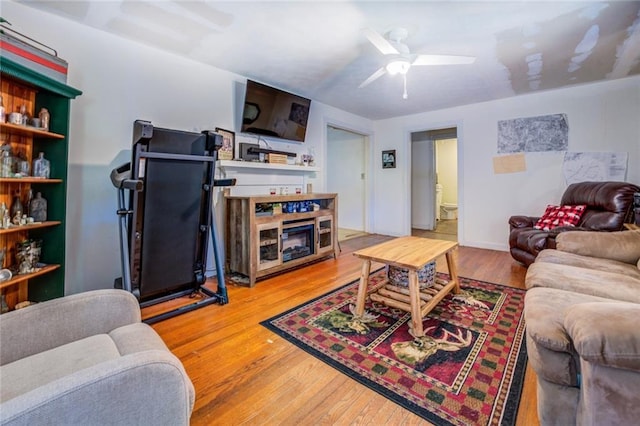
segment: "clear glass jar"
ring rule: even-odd
[[[49,130],[50,122],[50,114],[47,108],[41,108],[40,112],[39,113],[40,124],[41,128],[47,131]]]
[[[5,109],[3,103],[3,99],[1,95],[0,98],[0,123],[5,123],[6,121],[6,116]]]
[[[0,164],[0,177],[12,177],[12,172],[13,160],[11,156],[9,151],[3,150],[2,152],[2,156]]]

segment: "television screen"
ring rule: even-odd
[[[243,113],[241,132],[262,135],[300,142],[304,142],[311,100],[247,79],[247,85]]]

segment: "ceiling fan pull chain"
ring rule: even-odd
[[[403,76],[404,86],[403,99],[407,99],[408,98],[407,89],[407,78],[405,73]]]

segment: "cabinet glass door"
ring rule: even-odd
[[[318,233],[317,244],[317,252],[318,254],[334,250],[333,249],[333,241],[334,237],[333,228],[333,218],[330,214],[329,216],[321,216],[316,219],[316,228]]]
[[[259,271],[277,266],[282,263],[282,257],[280,240],[282,232],[282,227],[280,222],[274,223],[262,224],[257,226],[258,243],[258,261],[257,270]]]

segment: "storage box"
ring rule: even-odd
[[[267,163],[283,164],[287,164],[287,155],[281,154],[276,154],[271,153],[267,154]]]
[[[35,47],[12,36],[5,33],[0,33],[0,56],[48,77],[59,82],[66,84],[67,80],[68,63],[60,58]]]
[[[428,263],[421,269],[417,271],[420,290],[433,286],[434,282],[435,284],[436,261]],[[408,287],[408,269],[388,265],[387,268],[388,279],[391,284],[402,287]]]

